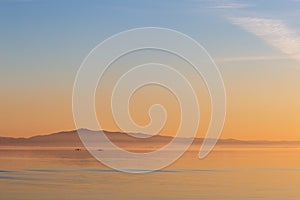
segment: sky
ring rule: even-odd
[[[188,35],[203,45],[217,64],[224,80],[227,97],[227,115],[221,138],[234,138],[248,140],[300,140],[300,127],[298,121],[300,117],[300,92],[298,88],[300,84],[300,20],[300,0],[285,0],[265,1],[261,0],[247,1],[205,0],[169,1],[165,0],[149,1],[127,0],[123,1],[43,0],[0,0],[0,96],[0,136],[15,137],[27,137],[35,135],[75,129],[72,113],[72,91],[77,71],[87,54],[99,43],[112,35],[129,29],[141,27],[162,27],[176,30]],[[134,96],[130,108],[134,119],[141,125],[148,123],[146,108],[157,100],[166,105],[166,110],[172,114],[161,134],[172,135],[176,130],[179,121],[177,105],[173,95],[158,88],[146,87]],[[200,105],[203,109],[203,120],[200,124],[198,137],[204,136],[209,122],[209,103],[204,87],[200,83],[199,87]],[[104,128],[108,130],[118,130],[105,106],[100,104],[96,106]],[[148,93],[160,94],[158,99]]]

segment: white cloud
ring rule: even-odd
[[[218,9],[240,9],[244,8],[251,7],[251,5],[238,3],[224,3],[217,5],[209,7],[209,8]]]
[[[279,56],[280,55],[276,56],[248,56],[232,57],[228,57],[216,59],[214,59],[218,62],[232,62],[249,61],[256,61],[273,60],[287,60],[291,58],[289,55],[283,55]]]
[[[253,5],[248,4],[244,3],[240,2],[242,1],[232,0],[208,0],[209,3],[210,1],[211,6],[208,8],[217,9],[241,9],[251,7],[253,7]]]
[[[295,32],[290,29],[280,20],[269,19],[261,18],[256,18],[244,17],[242,18],[230,18],[231,22],[241,27],[247,31],[261,38],[269,44],[278,49],[282,52],[289,55],[294,58],[300,59],[300,37]]]

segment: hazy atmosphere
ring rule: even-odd
[[[298,15],[300,6],[298,1],[233,1],[164,1],[90,1],[86,3],[82,1],[51,1],[35,0],[31,1],[5,0],[0,2],[1,50],[1,103],[0,136],[23,137],[75,129],[72,116],[72,89],[76,73],[82,61],[93,47],[111,35],[127,29],[144,26],[155,26],[175,29],[191,36],[204,46],[217,64],[222,74],[226,89],[227,99],[227,116],[221,138],[284,140],[300,140],[298,121],[300,114],[300,95],[297,87],[300,83],[299,74],[300,33]],[[199,91],[198,95],[203,97],[200,106],[202,110],[202,122],[198,136],[203,136],[209,117],[209,102],[203,86],[197,86]],[[147,115],[142,108],[133,112],[133,118],[141,124],[146,123]],[[177,122],[174,116],[169,119],[170,126],[160,133],[166,136],[176,129]],[[119,129],[108,119],[104,119],[104,129],[113,131]],[[170,100],[167,92],[162,92],[165,97],[159,99],[162,103]],[[135,97],[137,102],[143,93],[142,89]],[[176,115],[176,110],[172,109],[169,116]],[[139,119],[136,115],[145,117]],[[97,107],[101,108],[100,101]],[[103,117],[99,111],[98,115]]]
[[[300,0],[141,0],[88,0],[0,0],[0,200],[73,200],[126,199],[130,200],[155,199],[213,199],[247,199],[298,200],[300,196],[300,89]]]

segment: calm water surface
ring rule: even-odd
[[[220,148],[216,150],[203,160],[197,160],[197,152],[188,152],[179,160],[171,166],[156,172],[145,174],[131,174],[121,173],[104,166],[91,157],[86,151],[75,151],[71,149],[59,150],[33,149],[9,149],[1,148],[0,153],[0,199],[7,200],[21,199],[28,200],[59,199],[57,200],[75,199],[300,199],[300,148]]]

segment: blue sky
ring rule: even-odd
[[[202,44],[216,61],[224,77],[224,81],[232,95],[247,95],[255,92],[262,97],[269,91],[279,87],[286,92],[286,97],[292,97],[292,92],[288,93],[286,89],[295,90],[300,83],[298,76],[300,72],[299,64],[300,56],[300,0],[285,0],[266,1],[262,0],[248,1],[211,0],[169,1],[165,0],[155,1],[140,1],[136,0],[114,1],[105,0],[101,1],[65,0],[0,0],[0,55],[1,91],[2,99],[8,102],[17,97],[31,95],[37,98],[46,95],[44,91],[50,91],[58,94],[65,93],[71,97],[72,87],[76,73],[82,61],[92,48],[108,37],[119,32],[132,28],[151,26],[170,28],[187,34]],[[267,99],[274,99],[276,92],[267,95]],[[246,88],[245,94],[240,87]],[[16,100],[15,104],[22,104]],[[239,89],[233,86],[240,85]],[[13,117],[7,120],[13,121]],[[45,104],[50,103],[45,100]],[[7,106],[4,102],[3,107]]]
[[[78,65],[87,53],[98,43],[111,35],[127,29],[146,26],[154,26],[171,28],[186,33],[204,45],[214,57],[220,58],[227,57],[263,56],[274,55],[279,53],[277,48],[272,48],[259,37],[247,30],[241,24],[247,23],[237,19],[244,18],[252,18],[280,20],[294,32],[299,33],[299,24],[300,2],[294,0],[284,1],[198,1],[136,1],[132,0],[122,1],[83,1],[78,0],[70,1],[64,0],[60,1],[34,0],[1,0],[0,5],[1,45],[0,49],[1,55],[1,65],[9,66],[9,71],[25,69],[29,70],[42,67],[40,63],[46,63],[53,69],[73,69],[73,65]],[[233,22],[230,18],[237,18]]]
[[[293,32],[291,40],[300,35],[299,25],[300,2],[295,0],[283,1],[279,0],[273,1],[237,1],[217,0],[205,1],[201,0],[181,1],[139,1],[135,0],[117,1],[88,1],[76,0],[72,1],[64,0],[59,1],[37,0],[0,0],[0,18],[1,34],[0,43],[1,73],[7,75],[1,79],[4,84],[14,84],[21,79],[25,79],[24,84],[36,83],[48,85],[54,77],[58,81],[71,83],[78,67],[83,59],[94,46],[108,37],[119,32],[132,28],[148,26],[166,27],[180,31],[194,38],[205,47],[216,61],[220,61],[220,65],[226,65],[228,61],[245,60],[262,60],[266,59],[275,60],[285,58],[288,52],[282,52],[283,44],[275,46],[269,43],[277,43],[273,40],[268,41],[269,34],[265,37],[259,36],[255,32],[260,27],[252,27],[257,23],[261,23],[268,20],[269,26],[265,29],[282,24],[284,31]],[[230,66],[241,64],[231,62]],[[298,46],[300,39],[296,38],[297,44]]]

